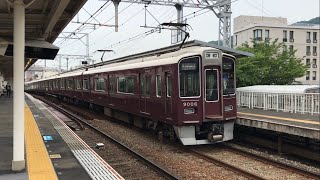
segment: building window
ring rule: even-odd
[[[287,31],[285,29],[283,32],[283,42],[287,42]]]
[[[313,46],[313,56],[317,56],[317,46]]]
[[[289,47],[289,51],[292,52],[293,52],[294,48],[293,45],[290,45]]]
[[[294,31],[290,31],[289,37],[290,41],[290,42],[294,42]]]
[[[313,43],[317,43],[317,32],[313,32]]]
[[[311,65],[310,64],[310,59],[306,59],[306,65],[309,69]]]
[[[234,45],[237,46],[237,35],[234,35]]]
[[[313,74],[312,79],[315,80],[316,80],[316,73],[318,72],[314,71],[313,70]]]
[[[306,32],[306,41],[307,43],[311,43],[311,32]]]
[[[269,35],[270,31],[266,29],[265,32],[265,39],[266,41],[270,40],[270,39]]]
[[[96,78],[95,81],[95,90],[98,91],[105,91],[105,79],[103,78]]]
[[[256,40],[261,41],[262,39],[262,29],[257,29],[253,31],[254,35],[254,40]]]
[[[84,90],[88,90],[89,88],[89,80],[87,79],[83,79],[83,88]]]
[[[133,93],[134,85],[133,77],[129,76],[125,77],[118,77],[117,80],[117,91],[123,93]]]
[[[317,59],[313,59],[312,66],[313,68],[317,68]]]
[[[306,55],[309,56],[311,55],[311,51],[310,46],[306,46]]]
[[[306,74],[306,80],[310,80],[310,71],[307,71]]]
[[[161,90],[161,76],[160,75],[156,75],[156,95],[157,97],[161,97],[162,93]]]

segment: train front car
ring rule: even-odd
[[[176,134],[184,145],[210,144],[229,140],[233,139],[234,122],[236,118],[235,72],[235,57],[223,53],[219,50],[215,49],[205,49],[201,55],[184,58],[179,61],[178,68],[179,93],[178,108],[178,115],[179,125],[174,127]]]

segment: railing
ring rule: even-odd
[[[251,109],[256,108],[266,110],[271,110],[287,112],[294,113],[302,113],[300,114],[310,113],[311,115],[316,114],[320,114],[320,93],[275,93],[255,92],[251,92],[237,91],[237,106],[242,107],[246,107]]]

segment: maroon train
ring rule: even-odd
[[[233,138],[233,130],[236,117],[235,72],[235,58],[217,49],[210,47],[192,46],[176,51],[144,57],[140,55],[129,56],[121,60],[101,66],[78,70],[35,81],[25,83],[26,91],[32,93],[49,94],[76,104],[84,104],[91,108],[99,107],[103,109],[105,114],[130,123],[139,127],[147,127],[163,131],[165,135],[176,136],[185,145],[207,144],[230,140]]]

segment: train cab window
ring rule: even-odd
[[[95,90],[98,91],[105,91],[105,79],[103,78],[96,78],[95,81]]]
[[[172,88],[171,83],[171,75],[170,75],[166,73],[166,95],[167,97],[171,97]]]
[[[117,92],[126,93],[133,93],[134,89],[134,84],[133,77],[129,76],[127,77],[117,77]]]
[[[161,90],[161,76],[160,75],[156,75],[156,95],[157,97],[161,97],[162,93]]]
[[[218,76],[218,71],[216,70],[211,70],[207,69],[209,70],[205,70],[206,88],[206,101],[217,101],[219,99]]]
[[[78,78],[76,81],[76,87],[77,89],[81,89],[81,82]]]
[[[180,97],[191,97],[200,96],[200,87],[199,64],[199,57],[194,57],[192,58],[184,59],[180,62],[179,67],[179,71],[180,89]]]
[[[84,90],[88,90],[89,88],[89,83],[88,79],[83,79],[83,88]]]
[[[235,65],[234,60],[230,57],[225,57],[224,55],[223,60],[223,93],[224,95],[235,94],[235,75],[234,77],[235,71]]]

